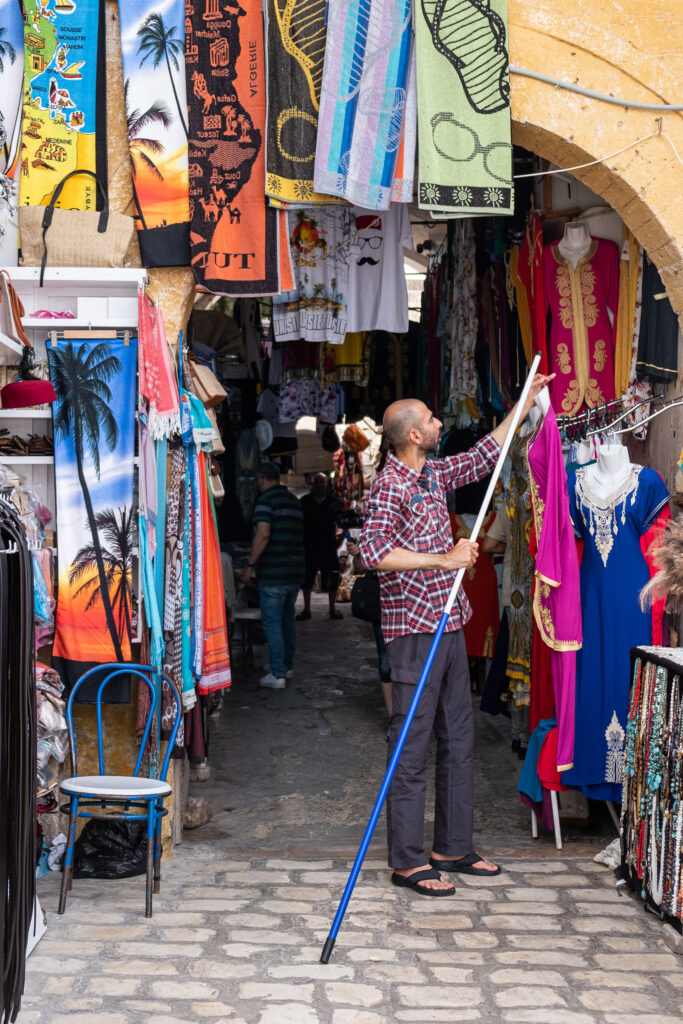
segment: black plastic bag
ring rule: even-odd
[[[112,820],[92,819],[87,822],[75,845],[73,877],[78,878],[98,878],[109,879],[130,877],[144,874],[146,870],[147,842],[146,823]]]
[[[379,578],[375,572],[368,572],[364,575],[357,577],[354,583],[351,594],[351,610],[353,616],[366,621],[377,623],[381,621],[380,589]]]

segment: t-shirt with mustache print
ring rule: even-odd
[[[413,251],[414,247],[411,232],[407,205],[393,202],[388,211],[374,211],[357,207],[353,208],[351,237],[349,247],[349,275],[347,293],[347,332],[379,330],[400,333],[408,331],[408,298],[404,267],[404,248]]]

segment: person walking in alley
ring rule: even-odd
[[[441,424],[422,401],[404,399],[389,405],[384,416],[384,432],[394,449],[368,495],[359,551],[365,567],[379,572],[383,628],[392,680],[392,712],[388,753],[391,757],[457,571],[475,565],[479,545],[463,537],[454,547],[447,507],[447,494],[460,486],[482,479],[493,470],[514,413],[467,452],[441,460],[428,458],[438,451]],[[431,897],[450,896],[456,891],[437,871],[496,876],[501,868],[473,851],[473,719],[467,655],[462,627],[472,614],[465,593],[460,589],[404,747],[387,798],[388,851],[393,883]],[[427,860],[423,844],[427,759],[432,728],[437,739],[435,822],[431,857]],[[525,416],[549,378],[537,374],[524,410]]]
[[[303,586],[304,608],[296,618],[302,621],[311,619],[311,596],[316,574],[320,572],[322,591],[328,593],[329,619],[338,620],[343,618],[342,613],[337,610],[335,605],[340,576],[336,532],[336,518],[343,509],[343,502],[331,494],[328,477],[320,471],[313,476],[310,492],[301,499],[304,515],[304,540],[306,568]]]
[[[279,468],[270,461],[259,465],[256,475],[256,482],[260,495],[256,502],[252,520],[255,527],[248,564],[241,574],[242,582],[248,583],[255,569],[257,574],[261,615],[270,655],[270,668],[260,680],[260,686],[275,689],[285,689],[287,679],[292,677],[295,646],[295,604],[299,588],[303,582],[305,567],[304,544],[304,515],[301,503],[280,481]]]

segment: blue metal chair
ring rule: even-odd
[[[73,856],[77,818],[105,818],[124,821],[146,821],[147,830],[146,901],[145,916],[152,917],[152,893],[160,892],[161,820],[169,812],[163,807],[164,799],[173,791],[165,779],[180,722],[181,699],[176,687],[164,673],[157,673],[152,667],[135,664],[112,663],[97,666],[84,674],[75,685],[68,700],[66,717],[71,749],[72,777],[60,783],[60,790],[69,797],[69,802],[60,809],[70,815],[67,847],[65,852],[58,913],[64,914],[67,893],[72,887]],[[105,774],[102,720],[102,694],[107,684],[120,675],[138,676],[150,689],[151,702],[133,774],[129,777]],[[99,771],[98,776],[79,776],[72,712],[74,699],[80,687],[94,675],[105,672],[105,676],[98,685],[96,704]],[[156,692],[153,680],[155,676],[167,682],[174,695],[176,713],[162,764],[157,779],[140,777],[140,771],[156,708]],[[114,812],[106,811],[111,807],[120,809]]]

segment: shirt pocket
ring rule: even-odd
[[[429,552],[435,550],[434,545],[438,528],[438,516],[426,492],[419,491],[409,497],[406,509],[407,528],[411,542],[410,545],[411,549],[420,552]]]

